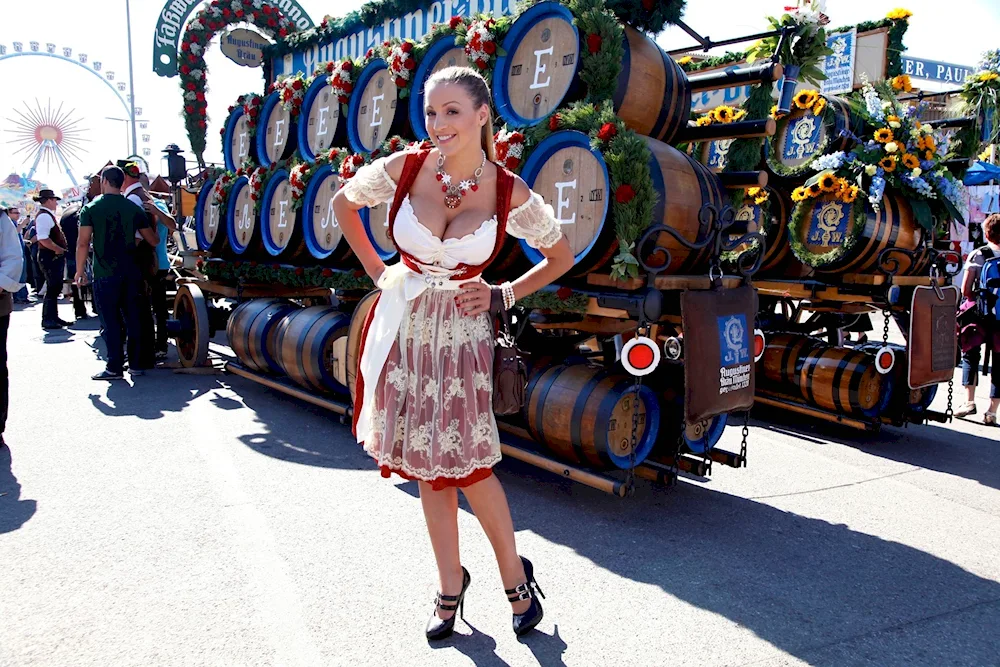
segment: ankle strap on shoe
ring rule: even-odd
[[[534,592],[528,582],[525,582],[512,589],[504,589],[509,601],[514,602],[531,599],[535,597]]]
[[[458,602],[461,596],[445,595],[437,592],[434,602],[437,607],[443,611],[456,611],[458,608]],[[445,604],[445,602],[452,603],[454,604]]]

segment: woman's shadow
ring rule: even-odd
[[[36,513],[37,505],[35,500],[20,500],[21,487],[12,471],[12,455],[10,449],[5,446],[0,446],[0,534],[12,532],[24,525]]]

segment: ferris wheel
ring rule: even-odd
[[[148,121],[142,118],[143,110],[138,104],[133,105],[133,96],[127,81],[117,79],[115,71],[106,67],[101,60],[92,59],[86,52],[75,52],[73,48],[30,40],[26,41],[12,41],[9,45],[0,43],[0,62],[13,58],[40,57],[61,61],[82,69],[104,84],[121,104],[127,121],[134,130],[135,153],[148,159],[152,154],[152,137]],[[62,123],[46,123],[44,119],[29,118],[27,125],[41,138],[37,140],[24,136],[23,124],[25,119],[7,119],[16,126],[14,141],[9,143],[21,144],[21,150],[30,151],[28,159],[34,159],[32,175],[40,164],[58,164],[77,182],[70,172],[70,163],[74,153],[80,149],[79,136],[74,148],[68,140],[73,136],[72,130],[79,124],[69,125],[70,135],[65,134],[62,126],[76,119],[71,116],[62,119]],[[44,115],[41,111],[41,104],[36,105],[35,116]],[[62,131],[61,143],[55,140]],[[59,112],[57,108],[56,118],[47,120],[58,120]]]
[[[15,108],[16,118],[7,118],[14,128],[12,132],[14,138],[6,143],[15,145],[13,155],[26,154],[25,161],[32,160],[32,164],[27,176],[29,180],[33,178],[40,164],[44,162],[46,169],[54,166],[63,168],[75,186],[79,184],[72,172],[70,161],[80,162],[78,154],[84,142],[89,141],[83,134],[87,129],[79,127],[83,120],[75,115],[75,110],[64,111],[62,103],[53,111],[51,99],[43,109],[39,100],[35,99],[33,108],[26,103],[23,110]]]

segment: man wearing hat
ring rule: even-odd
[[[47,330],[60,329],[71,324],[60,319],[58,313],[58,301],[63,285],[65,269],[66,238],[58,224],[55,214],[60,198],[50,189],[43,189],[33,199],[41,206],[35,218],[36,237],[39,246],[38,261],[44,275],[46,288],[42,310],[42,327]]]
[[[150,369],[155,365],[154,348],[155,333],[153,316],[151,306],[150,282],[155,278],[158,271],[158,260],[155,248],[147,242],[137,233],[135,260],[138,266],[142,280],[140,318],[142,335],[140,364],[135,368]],[[147,216],[152,228],[157,229],[157,210],[153,204],[143,182],[146,177],[143,162],[136,160],[117,160],[117,166],[123,171],[124,177],[123,196],[141,209]]]
[[[10,318],[13,307],[13,294],[22,289],[23,251],[17,228],[5,210],[11,207],[5,204],[0,204],[0,447],[4,446],[3,436],[8,410],[7,336]]]

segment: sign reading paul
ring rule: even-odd
[[[178,75],[178,49],[184,26],[188,18],[197,6],[205,0],[167,0],[157,20],[153,43],[153,71],[161,77],[173,77]],[[300,30],[311,28],[315,24],[297,0],[260,0],[261,4],[268,4],[278,8]],[[222,11],[231,11],[226,7]],[[250,66],[257,66],[241,62]]]

